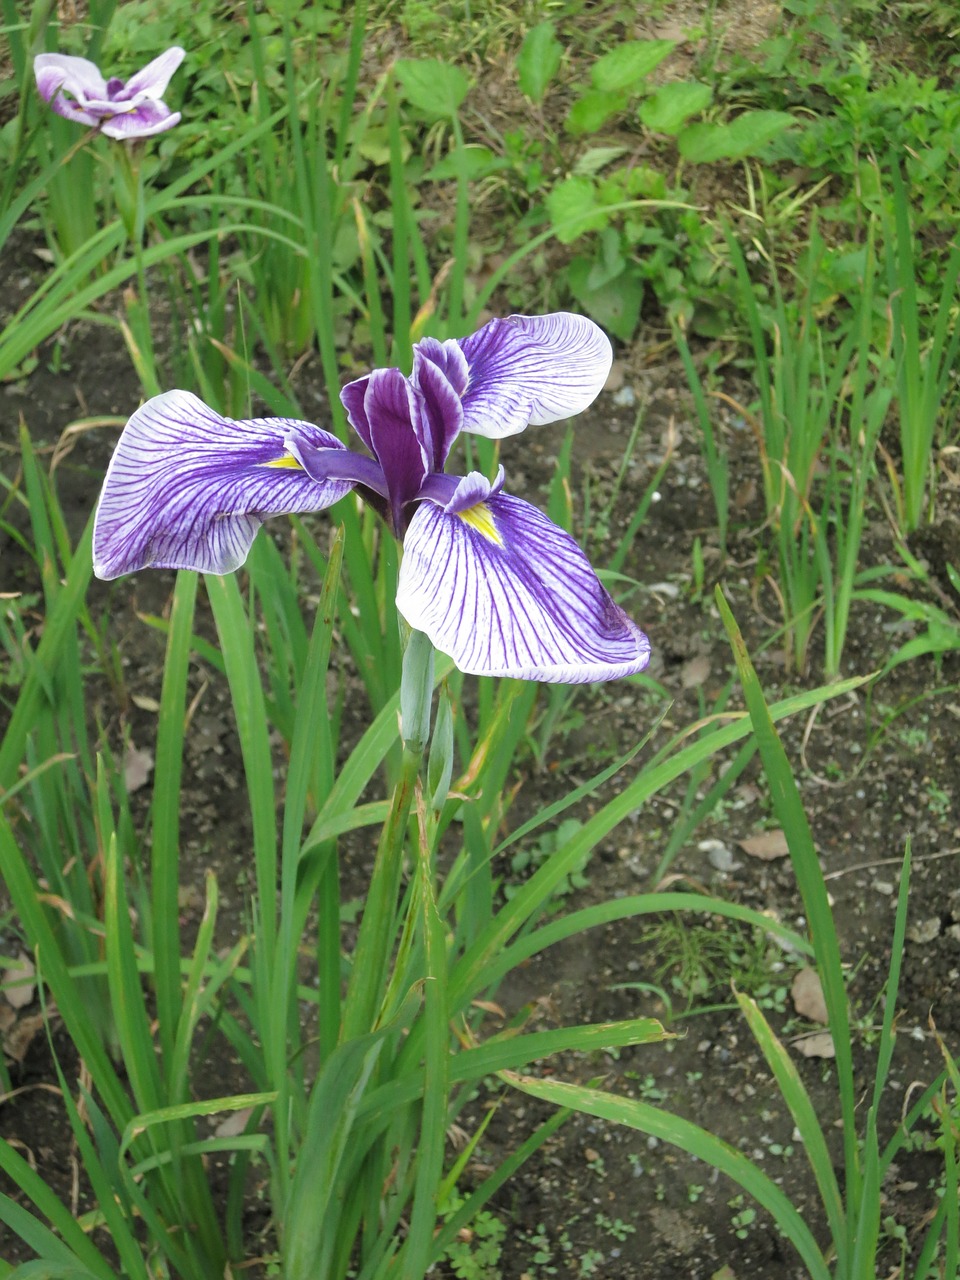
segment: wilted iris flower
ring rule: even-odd
[[[114,77],[105,81],[96,65],[84,58],[53,53],[40,54],[34,58],[34,71],[39,93],[57,113],[70,120],[96,128],[113,139],[129,140],[147,137],[166,131],[180,122],[180,113],[172,113],[161,99],[171,78],[184,58],[185,50],[175,46],[160,55],[126,82]]]
[[[443,471],[451,446],[461,430],[498,439],[581,412],[595,399],[606,379],[613,355],[600,328],[581,316],[559,314],[494,320],[463,340],[425,339],[416,345],[411,378],[394,369],[378,370],[346,386],[340,395],[351,424],[372,456],[356,453],[314,424],[281,418],[235,421],[223,418],[190,393],[176,390],[151,399],[134,414],[124,429],[107,472],[94,529],[94,572],[106,580],[149,566],[183,568],[223,574],[242,564],[262,521],[269,516],[323,510],[354,489],[381,514],[403,546],[396,607],[412,628],[422,631],[465,672],[564,683],[606,680],[642,671],[649,659],[649,640],[606,592],[576,542],[529,503],[503,493],[503,467],[493,483],[475,471],[462,478]]]

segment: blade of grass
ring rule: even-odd
[[[839,1276],[867,1276],[866,1270],[848,1269],[849,1259],[845,1207],[830,1155],[816,1111],[795,1065],[781,1042],[774,1033],[756,1002],[742,993],[735,992],[737,1002],[762,1052],[798,1130],[824,1206],[837,1258]]]
[[[856,1103],[848,1006],[837,933],[822,872],[799,791],[792,770],[774,726],[772,708],[768,708],[735,619],[719,586],[715,598],[730,640],[768,784],[775,813],[787,839],[793,868],[802,899],[815,952],[836,1053],[836,1067],[843,1126],[846,1184],[850,1222],[857,1222],[860,1200],[860,1167],[856,1128]]]
[[[731,1178],[771,1214],[777,1226],[795,1248],[808,1270],[811,1280],[831,1280],[830,1271],[812,1233],[797,1210],[783,1191],[740,1151],[689,1121],[639,1100],[613,1095],[599,1090],[562,1082],[543,1080],[502,1071],[501,1078],[520,1091],[548,1102],[653,1136],[696,1157]]]
[[[152,914],[149,942],[155,957],[154,981],[156,994],[158,1030],[165,1062],[170,1063],[181,1012],[179,864],[180,834],[179,811],[184,748],[184,708],[198,577],[194,572],[180,572],[177,578],[170,615],[157,732],[155,777],[152,810],[152,841],[151,846]]]

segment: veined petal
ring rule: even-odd
[[[195,396],[185,391],[171,391],[147,401],[128,421],[111,460],[104,483],[94,527],[94,573],[107,580],[149,566],[194,569],[223,575],[243,563],[261,523],[271,515],[323,510],[352,489],[352,481],[339,479],[318,483],[308,475],[292,451],[298,448],[346,450],[336,437],[307,422],[280,418],[235,421],[221,417]]]
[[[469,367],[469,382],[463,397],[464,416],[463,430],[494,438],[502,438],[521,432],[528,424],[542,425],[575,415],[590,405],[604,385],[612,363],[612,348],[604,332],[588,318],[566,312],[533,317],[515,316],[492,321],[459,343]]]
[[[580,683],[613,679],[641,671],[649,661],[650,641],[603,588],[583,552],[571,538],[526,501],[493,492],[482,501],[455,512],[453,499],[445,509],[427,500],[419,506],[406,533],[397,594],[397,608],[412,627],[426,632],[437,649],[450,655],[463,672],[559,683]]]
[[[373,452],[373,448],[369,423],[364,406],[366,393],[371,375],[366,375],[347,384],[341,389],[340,398],[346,412],[348,420],[367,448]]]
[[[92,103],[105,103],[108,99],[107,85],[98,67],[86,58],[52,53],[43,53],[35,56],[33,65],[38,91],[45,101],[55,106],[53,100],[60,90],[64,90],[74,98],[79,106],[85,107]]]
[[[424,478],[431,468],[429,450],[418,427],[422,408],[418,393],[398,369],[376,370],[368,376],[364,390],[363,413],[368,426],[370,446],[382,469],[387,482],[395,530],[402,526],[402,507],[416,498]]]
[[[413,385],[419,396],[419,416],[416,425],[417,433],[426,447],[430,471],[442,471],[451,447],[462,427],[463,409],[456,378],[451,382],[449,373],[439,364],[428,359],[418,360],[415,351]],[[457,369],[455,364],[452,372],[456,375]],[[457,348],[457,355],[462,357]]]
[[[130,99],[142,95],[148,99],[159,100],[163,95],[171,78],[182,62],[185,56],[185,50],[178,46],[173,46],[157,57],[130,78],[116,96],[118,100]]]
[[[466,390],[469,379],[469,366],[459,343],[453,339],[442,342],[432,337],[421,339],[413,348],[413,381],[417,385],[424,365],[429,364],[439,368],[458,396],[462,397]]]
[[[174,113],[162,102],[146,98],[130,110],[120,109],[101,124],[101,132],[108,137],[120,140],[142,138],[156,135],[173,127],[181,120],[181,112]],[[120,103],[118,107],[123,108],[127,105]]]
[[[453,494],[443,505],[444,512],[455,515],[462,515],[479,504],[486,503],[490,498],[499,494],[503,487],[505,476],[504,468],[500,465],[496,479],[491,483],[482,473],[472,472],[460,479]]]

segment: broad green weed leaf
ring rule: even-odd
[[[558,185],[547,197],[546,206],[552,224],[556,229],[557,240],[568,245],[587,232],[600,229],[606,225],[607,214],[596,205],[594,183],[588,177],[571,177]]]
[[[655,132],[672,135],[678,133],[688,119],[706,109],[712,101],[713,95],[711,88],[703,83],[675,81],[661,86],[640,105],[639,118],[645,126]]]
[[[461,162],[466,180],[474,180],[509,167],[509,161],[496,155],[491,149],[483,145],[469,144],[462,148],[462,159],[458,158],[456,151],[452,151],[442,159],[424,175],[424,180],[435,181],[452,179],[458,177]]]
[[[628,148],[621,146],[602,146],[589,148],[576,162],[573,168],[573,174],[590,176],[599,172],[615,160],[626,154]]]
[[[591,69],[591,80],[597,90],[612,92],[635,90],[641,81],[666,59],[673,50],[676,42],[667,40],[643,40],[624,43],[599,59]]]
[[[792,116],[782,111],[746,111],[729,124],[721,125],[704,123],[692,125],[681,133],[678,140],[679,153],[686,159],[696,163],[706,163],[724,159],[736,159],[755,154],[765,145],[795,122]]]
[[[633,337],[638,324],[644,293],[643,281],[627,270],[596,288],[590,286],[592,278],[602,277],[602,265],[589,258],[579,257],[572,261],[567,272],[569,286],[576,299],[594,320],[621,340],[626,341]]]
[[[588,91],[573,103],[565,121],[567,131],[577,136],[595,132],[602,127],[608,118],[622,111],[626,107],[627,97],[624,93],[598,90]]]
[[[396,62],[395,69],[402,91],[410,103],[426,114],[438,117],[455,115],[471,87],[469,80],[460,69],[436,59],[425,59],[421,60],[401,59]]]
[[[587,289],[597,290],[614,280],[623,273],[627,265],[621,249],[621,236],[615,228],[609,226],[600,235],[599,255],[593,264],[586,281]]]
[[[551,81],[559,68],[563,47],[556,38],[554,24],[549,19],[532,28],[526,35],[516,60],[520,88],[526,97],[537,103],[541,102]]]

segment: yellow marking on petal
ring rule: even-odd
[[[456,514],[469,526],[477,531],[485,538],[497,546],[503,546],[503,540],[498,531],[492,513],[486,503],[480,502]]]
[[[291,454],[288,453],[277,459],[261,464],[261,465],[272,468],[293,469],[303,469],[301,463]]]

